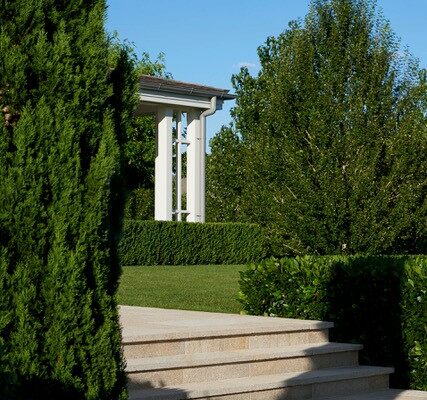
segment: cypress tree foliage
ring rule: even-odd
[[[120,181],[121,159],[119,143],[128,129],[127,120],[132,114],[136,90],[131,61],[125,49],[112,48],[104,32],[105,4],[103,0],[17,0],[0,2],[0,101],[3,113],[0,121],[0,397],[11,399],[125,399],[126,395],[115,294],[120,273],[115,248],[115,236],[119,225]]]
[[[257,222],[268,226],[275,255],[312,253],[323,254],[352,253],[418,253],[426,251],[426,205],[425,201],[427,160],[426,127],[426,75],[411,56],[403,53],[388,23],[376,11],[374,2],[367,0],[314,0],[304,22],[292,22],[287,30],[277,37],[271,37],[258,50],[261,66],[258,76],[253,78],[245,68],[232,80],[238,96],[234,112],[235,126],[241,136],[246,155],[243,168],[245,177],[241,205],[245,221]],[[230,185],[224,181],[217,186]]]
[[[242,167],[245,150],[241,143],[241,139],[231,126],[224,127],[210,140],[211,154],[207,154],[206,173],[207,187],[206,198],[206,217],[208,221],[227,221],[240,220],[244,219],[244,215],[242,215],[240,205],[244,182],[244,177]]]

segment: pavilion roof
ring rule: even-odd
[[[230,94],[229,90],[217,88],[209,86],[186,82],[165,78],[155,77],[147,75],[140,75],[139,81],[140,89],[148,89],[163,92],[169,92],[198,96],[216,97],[223,100],[231,100],[236,98],[235,94]]]

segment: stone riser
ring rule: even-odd
[[[315,399],[332,395],[350,395],[354,393],[364,392],[374,390],[386,389],[388,386],[388,377],[378,377],[362,378],[351,380],[335,382],[331,382],[284,388],[263,391],[259,391],[219,396],[209,397],[209,400],[292,400]]]
[[[381,390],[364,393],[360,393],[353,395],[340,396],[336,396],[319,399],[320,400],[427,400],[427,392],[425,391],[391,389]]]
[[[328,328],[324,330],[316,330],[291,332],[258,334],[248,335],[216,337],[207,337],[191,339],[172,340],[134,343],[124,343],[123,348],[125,359],[132,359],[146,357],[169,356],[184,354],[190,354],[249,349],[270,348],[279,348],[292,345],[324,343],[329,341],[329,335]]]
[[[356,393],[362,393],[384,389],[388,388],[388,375],[375,376],[328,382],[313,383],[304,385],[292,386],[259,391],[250,391],[238,393],[229,393],[222,395],[216,395],[210,396],[208,393],[204,395],[196,392],[192,393],[183,391],[181,393],[172,391],[170,394],[164,393],[157,395],[153,393],[140,395],[136,392],[131,392],[129,400],[167,400],[190,399],[229,400],[301,400],[320,399],[325,397],[334,396],[353,395]]]
[[[358,364],[358,351],[349,351],[336,353],[312,355],[297,357],[268,360],[205,366],[173,369],[166,370],[128,373],[128,379],[130,387],[137,386],[141,388],[145,385],[152,387],[160,387],[170,385],[178,385],[187,383],[213,381],[227,379],[259,376],[301,371],[310,371],[325,368],[331,368],[347,366],[354,366]]]
[[[293,387],[262,392],[250,393],[250,400],[262,400],[295,399],[314,399],[334,395],[344,395],[388,388],[389,380],[389,376],[375,376],[377,377],[359,378],[342,381],[319,383],[297,387]],[[286,393],[287,390],[290,394]]]

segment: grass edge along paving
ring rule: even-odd
[[[239,272],[246,268],[242,265],[188,265],[184,266],[124,266],[118,292],[118,303],[124,305],[205,311],[212,312],[239,313],[241,309],[238,299],[239,285]]]

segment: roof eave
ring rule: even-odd
[[[225,92],[207,91],[201,90],[194,88],[184,88],[170,85],[154,84],[151,85],[146,83],[140,83],[140,89],[146,89],[172,93],[174,92],[179,93],[190,95],[206,97],[212,97],[216,96],[218,98],[225,100],[231,100],[236,98],[236,96],[232,94]]]

